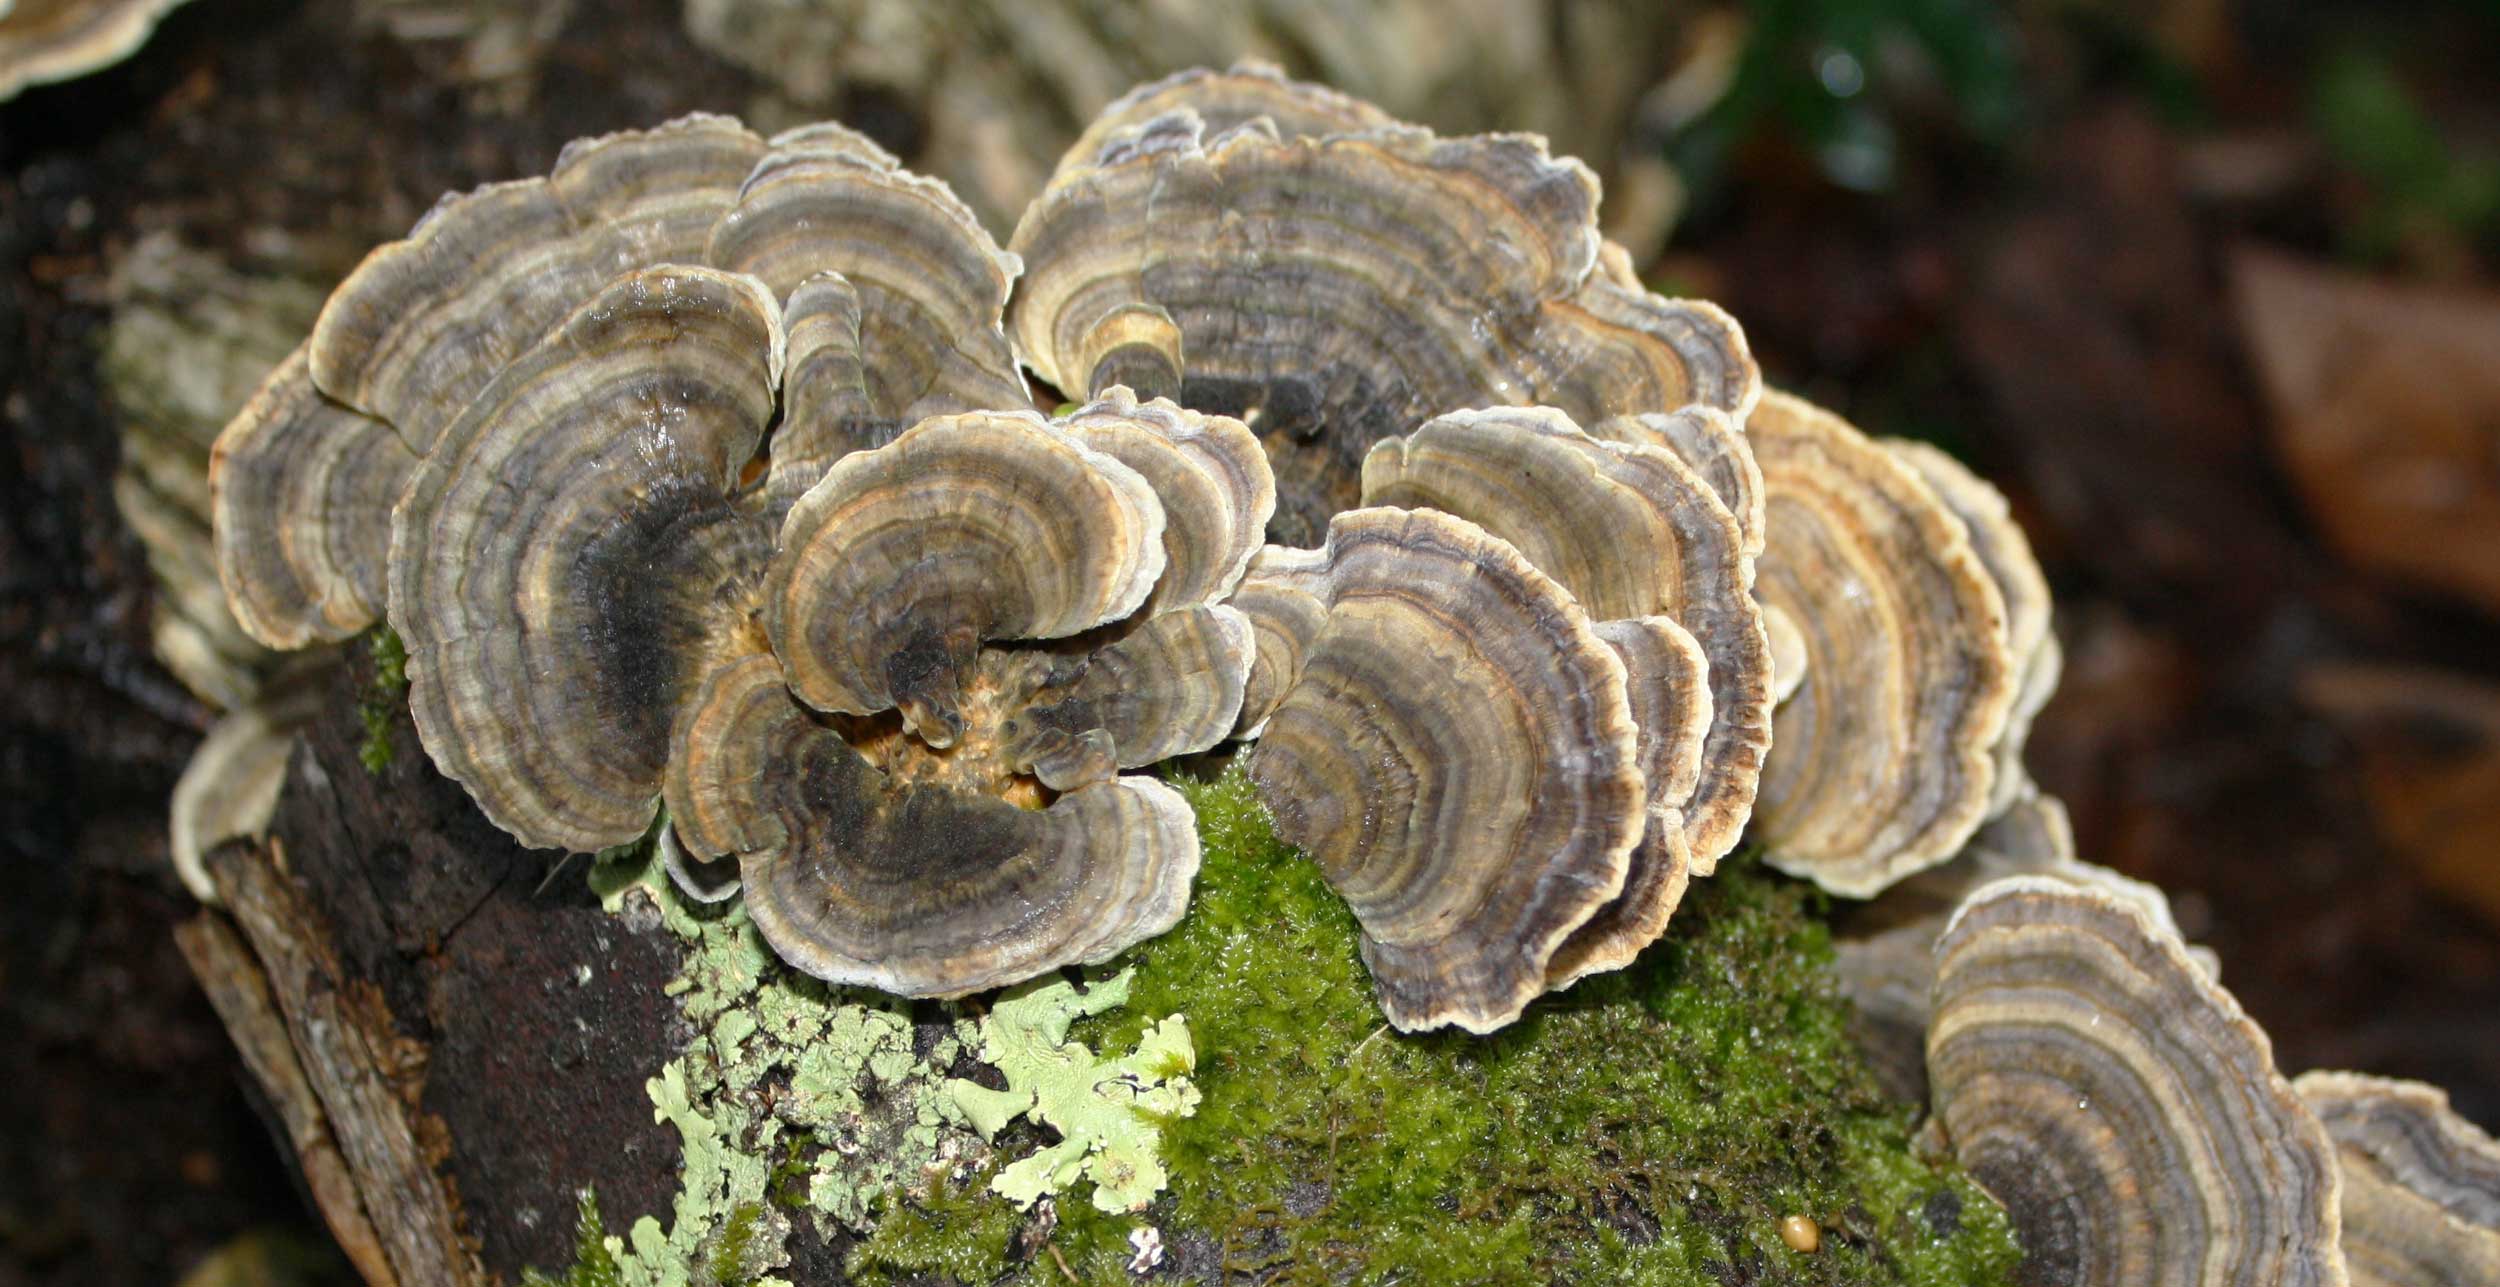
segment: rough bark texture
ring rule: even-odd
[[[367,667],[343,673],[326,714],[299,745],[271,840],[225,847],[210,863],[228,911],[206,912],[183,932],[187,955],[273,1102],[325,1219],[370,1279],[414,1283],[515,1280],[524,1266],[560,1267],[572,1259],[578,1190],[593,1185],[613,1228],[667,1209],[676,1189],[677,1138],[654,1120],[644,1081],[688,1038],[665,986],[680,965],[679,944],[658,924],[605,913],[590,894],[579,861],[521,848],[487,822],[425,759],[403,712],[393,716],[391,765],[370,773],[357,756],[366,734],[357,713]]]

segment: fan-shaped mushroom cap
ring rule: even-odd
[[[732,495],[773,409],[784,349],[777,305],[757,279],[699,268],[661,267],[618,278],[501,374],[450,427],[411,481],[392,523],[390,620],[407,645],[412,715],[434,764],[464,785],[489,818],[527,844],[588,851],[636,839],[650,825],[674,712],[722,656],[758,648],[748,619],[769,533]]]
[[[831,462],[839,450],[881,445],[925,417],[952,412],[1025,409],[1031,402],[1001,329],[1002,310],[1020,264],[998,246],[944,184],[894,168],[892,158],[840,127],[817,126],[777,137],[711,233],[703,262],[759,277],[791,305],[794,369],[809,362],[799,323],[817,303],[792,297],[805,283],[831,272],[848,284],[856,317],[849,326],[858,355],[857,406],[828,400],[794,406],[793,411],[833,412],[790,421],[779,436],[803,440],[776,447],[783,457]],[[776,479],[778,490],[804,490],[804,485]],[[839,343],[843,332],[829,329],[818,339]]]
[[[1324,620],[1283,689],[1248,764],[1281,837],[1311,853],[1363,924],[1363,950],[1389,1021],[1405,1031],[1452,1024],[1483,1033],[1507,1024],[1547,986],[1548,961],[1569,935],[1620,892],[1647,803],[1623,662],[1566,592],[1512,548],[1469,522],[1436,512],[1365,509],[1338,515],[1321,550],[1267,549],[1254,561],[1236,605],[1271,600],[1259,587],[1277,582],[1323,606]]]
[[[1402,439],[1385,439],[1366,456],[1362,473],[1364,504],[1437,509],[1478,523],[1563,586],[1595,622],[1668,615],[1689,632],[1703,650],[1709,706],[1699,776],[1687,795],[1664,796],[1668,783],[1651,781],[1652,805],[1681,810],[1693,870],[1706,876],[1734,845],[1746,822],[1770,736],[1770,661],[1738,525],[1708,484],[1667,449],[1597,441],[1552,408],[1496,408],[1441,415]],[[1688,722],[1680,708],[1645,733],[1661,738]],[[1685,669],[1669,666],[1658,676],[1684,692]]]
[[[1047,380],[1074,395],[1153,364],[1084,367],[1137,335],[1139,317],[1168,317],[1178,387],[1140,389],[1248,420],[1278,466],[1280,540],[1314,540],[1328,516],[1357,503],[1359,460],[1372,444],[1446,410],[1500,404],[1554,404],[1582,422],[1703,403],[1741,416],[1758,393],[1758,375],[1738,327],[1713,305],[1652,297],[1597,273],[1596,182],[1578,162],[1549,158],[1540,140],[1518,135],[1446,139],[1403,127],[1289,140],[1264,116],[1209,138],[1200,114],[1181,108],[1120,131],[1061,171],[1021,221],[1011,244],[1031,266],[1010,320],[1019,353]]]
[[[418,459],[386,425],[323,398],[308,378],[305,347],[300,347],[274,371],[212,446],[209,471],[213,533],[220,582],[238,622],[254,638],[275,648],[294,648],[345,638],[373,624],[385,602],[390,513]]]
[[[922,422],[883,449],[844,457],[789,512],[765,591],[770,635],[796,693],[819,710],[865,715],[898,708],[911,729],[934,747],[950,747],[963,732],[963,692],[982,645],[991,640],[1060,638],[1125,617],[1140,606],[1165,570],[1163,505],[1139,472],[1024,413],[969,413]]]
[[[2294,1080],[2293,1087],[2319,1119],[2336,1147],[2341,1179],[2342,1246],[2353,1287],[2427,1287],[2434,1284],[2500,1284],[2500,1143],[2450,1111],[2446,1092],[2421,1083],[2340,1072],[2310,1072]]]
[[[701,903],[722,903],[742,892],[740,873],[734,855],[703,859],[689,855],[673,824],[662,829],[656,844],[663,868],[682,895]]]
[[[1232,592],[1263,543],[1263,533],[1276,505],[1274,479],[1261,446],[1241,421],[1184,410],[1164,398],[1141,403],[1126,386],[1113,386],[1092,402],[1053,422],[1058,431],[1139,471],[1164,504],[1166,568],[1145,606],[1151,612],[1217,601]]]
[[[1700,644],[1671,617],[1656,616],[1597,623],[1595,631],[1625,663],[1628,696],[1638,733],[1635,747],[1649,802],[1640,841],[1632,853],[1622,891],[1571,934],[1548,963],[1548,988],[1559,990],[1589,975],[1624,967],[1662,933],[1697,868],[1684,812],[1702,776],[1702,760],[1713,709],[1707,682],[1708,660]]]
[[[491,380],[618,272],[659,262],[700,263],[712,224],[736,199],[738,184],[764,152],[764,143],[731,119],[697,115],[656,128],[584,140],[567,147],[551,177],[495,184],[444,199],[402,240],[376,249],[332,296],[315,328],[310,353],[312,379],[325,393],[391,424],[421,454]]]
[[[1604,440],[1662,448],[1673,453],[1699,473],[1736,520],[1747,558],[1758,556],[1763,545],[1765,521],[1762,478],[1740,422],[1715,406],[1691,405],[1672,412],[1610,417],[1587,426],[1591,435]]]
[[[1748,421],[1747,433],[1765,481],[1767,530],[1756,593],[1801,629],[1808,660],[1799,690],[1778,709],[1753,818],[1771,863],[1847,896],[1867,897],[1903,876],[1951,857],[1987,815],[1995,779],[1995,753],[2014,694],[2014,660],[2007,642],[2003,596],[1973,547],[1966,526],[1909,466],[1842,420],[1789,395],[1770,393]]]
[[[145,42],[161,18],[184,0],[0,0],[0,101],[7,100],[29,86],[65,80],[107,67],[129,56]]]
[[[992,796],[949,787],[893,782],[793,699],[771,657],[733,661],[710,677],[679,723],[668,781],[669,804],[682,840],[694,854],[738,856],[747,910],[781,957],[820,978],[916,996],[952,996],[1019,981],[1059,965],[1098,962],[1177,923],[1200,860],[1194,815],[1177,793],[1150,778],[1120,777],[1070,792],[1044,810],[1027,810]]]
[[[1109,776],[1116,769],[1136,768],[1209,749],[1228,737],[1238,717],[1255,642],[1249,620],[1233,607],[1202,603],[1146,616],[1110,630],[1108,642],[1081,635],[1076,652],[1018,652],[1025,674],[1008,684],[1020,709],[1001,729],[1012,761],[1055,790],[1070,790]]]
[[[2019,875],[2038,876],[2096,889],[2131,902],[2163,935],[2180,936],[2168,901],[2157,888],[2078,858],[2066,810],[2060,800],[2031,791],[1979,830],[1951,862],[1913,874],[1847,915],[1836,928],[1834,975],[1852,1005],[1850,1035],[1873,1064],[1886,1089],[1900,1099],[1915,1102],[1926,1098],[1924,1052],[1935,972],[1934,944],[1953,911],[1974,891],[1997,880]],[[2190,946],[2187,954],[2209,978],[2219,972],[2210,949]]]
[[[1209,136],[1262,117],[1284,138],[1356,133],[1400,126],[1399,120],[1371,103],[1320,84],[1292,80],[1274,63],[1245,57],[1223,71],[1195,67],[1137,87],[1105,107],[1061,157],[1058,168],[1063,172],[1089,164],[1116,135],[1183,108],[1197,114]]]
[[[2026,1272],[2038,1281],[2118,1287],[2343,1284],[2334,1157],[2325,1133],[2273,1067],[2270,1043],[2233,1000],[2190,962],[2179,943],[2124,899],[2051,880],[2021,876],[1984,887],[1957,913],[1937,944],[1935,1011],[1927,1046],[1936,1122],[1957,1157],[2008,1209],[2026,1251]]]
[[[2062,669],[2062,651],[2051,629],[2052,602],[2047,580],[2004,495],[1957,460],[1932,445],[1911,440],[1887,439],[1883,444],[1910,465],[1964,523],[1975,552],[1997,586],[2005,604],[2007,643],[2016,665],[2016,694],[1996,746],[1994,786],[1988,811],[1991,816],[2010,806],[2028,779],[2020,758],[2032,721],[2053,693]]]
[[[207,852],[225,839],[262,834],[274,814],[297,733],[319,713],[334,662],[326,654],[278,674],[250,700],[219,719],[196,748],[174,787],[169,805],[169,854],[177,875],[197,900],[213,904],[220,900],[204,863]]]
[[[1924,1051],[1935,971],[1934,944],[1952,913],[1977,888],[2014,875],[2074,876],[2090,867],[2077,859],[2066,808],[2059,799],[2034,793],[1980,829],[1952,861],[1908,876],[1866,904],[1847,910],[1834,929],[1834,976],[1851,1004],[1850,1036],[1869,1057],[1885,1087],[1900,1099],[1916,1102],[1926,1099]]]

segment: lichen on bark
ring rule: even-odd
[[[780,1219],[835,1221],[861,1233],[845,1264],[854,1281],[1132,1282],[1133,1236],[1151,1227],[1168,1275],[1215,1282],[1535,1281],[1970,1284],[2007,1282],[2018,1256],[2001,1210],[1949,1164],[1912,1149],[1912,1109],[1884,1098],[1844,1035],[1846,1008],[1831,987],[1821,896],[1740,856],[1695,888],[1668,937],[1627,970],[1586,980],[1495,1037],[1399,1035],[1380,1022],[1349,914],[1309,861],[1278,842],[1243,775],[1179,784],[1199,816],[1206,858],[1182,926],[1132,952],[1086,991],[1054,978],[959,1008],[827,990],[782,968],[738,914],[683,904],[641,857],[603,863],[597,879],[612,905],[665,918],[691,946],[678,1001],[699,1035],[672,1067],[709,1123],[689,1139],[688,1182],[719,1173],[661,1241],[600,1235],[620,1266],[685,1257],[695,1274],[623,1282],[743,1281],[706,1277],[745,1191],[760,1191],[743,1260],[761,1275]],[[1035,1053],[1057,1051],[1068,1087],[1135,1073],[1125,1093],[1185,1083],[1198,1100],[1186,1115],[1158,1101],[1149,1158],[1170,1177],[1159,1196],[1119,1188],[1055,1202],[1021,1181],[1071,1178],[1074,1132],[1042,1111]],[[1796,1252],[1779,1235],[1791,1215],[1820,1226],[1819,1250]],[[713,1160],[710,1139],[735,1141],[745,1161]]]
[[[1125,1048],[1163,1014],[1185,1013],[1197,1048],[1198,1111],[1164,1129],[1170,1192],[1133,1218],[1065,1204],[1041,1254],[984,1215],[999,1199],[973,1189],[900,1203],[853,1259],[854,1271],[924,1272],[941,1264],[964,1280],[1130,1282],[1131,1231],[1151,1222],[1183,1276],[1265,1282],[1513,1281],[1974,1284],[2007,1282],[2018,1255],[2001,1211],[1963,1176],[1911,1149],[1911,1109],[1884,1099],[1844,1036],[1845,1007],[1831,989],[1821,896],[1740,856],[1695,888],[1667,937],[1629,969],[1583,981],[1500,1034],[1404,1036],[1383,1026],[1356,950],[1356,925],[1309,861],[1277,842],[1245,778],[1231,771],[1211,783],[1181,784],[1199,818],[1206,854],[1189,915],[1175,931],[1136,950],[1129,1005],[1074,1024],[1072,1036],[1098,1049]],[[1825,1231],[1816,1254],[1790,1250],[1778,1230],[1788,1215],[1810,1216]]]

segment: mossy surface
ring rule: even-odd
[[[1247,781],[1235,771],[1211,783],[1180,783],[1198,812],[1206,854],[1191,909],[1179,928],[1100,971],[1086,991],[1050,979],[957,1009],[829,990],[780,967],[736,909],[695,909],[676,898],[641,847],[602,857],[592,881],[612,906],[646,897],[692,949],[678,999],[700,1036],[652,1082],[655,1104],[684,1138],[686,1187],[668,1231],[647,1219],[619,1239],[585,1206],[583,1257],[567,1285],[769,1282],[794,1217],[859,1232],[845,1265],[857,1281],[1136,1283],[1141,1271],[1256,1283],[1986,1284],[2007,1282],[2018,1257],[2001,1211],[1964,1178],[1912,1151],[1910,1110],[1885,1100],[1846,1040],[1817,895],[1740,857],[1693,887],[1666,938],[1628,970],[1587,980],[1494,1037],[1398,1034],[1381,1023],[1350,914],[1309,861],[1276,841]],[[1064,1166],[1073,1131],[1010,1121],[1041,1106],[1043,1077],[982,1059],[1022,1003],[1044,1019],[1025,1044],[1091,1068],[1128,1069],[1139,1091],[1185,1073],[1194,1113],[1153,1112],[1150,1163],[1169,1173],[1169,1188],[1141,1209],[1078,1189],[1051,1202],[1003,1177]],[[1793,1215],[1820,1226],[1821,1249],[1801,1254],[1781,1241],[1780,1221]],[[1137,1263],[1140,1242],[1161,1244],[1159,1265]]]
[[[1072,1034],[1099,1050],[1134,1046],[1161,1015],[1185,1014],[1197,1048],[1198,1111],[1166,1125],[1162,1151],[1172,1190],[1141,1216],[1117,1216],[1066,1203],[1042,1251],[1018,1256],[998,1199],[974,1186],[899,1204],[854,1258],[855,1270],[944,1271],[966,1280],[1129,1281],[1130,1235],[1148,1222],[1191,1268],[1261,1282],[1901,1283],[1919,1287],[2006,1282],[2018,1257],[2000,1210],[1966,1180],[1913,1154],[1908,1111],[1883,1099],[1843,1038],[1845,1011],[1823,972],[1830,953],[1813,894],[1739,857],[1696,885],[1665,939],[1629,970],[1587,980],[1494,1037],[1406,1036],[1384,1028],[1357,952],[1353,919],[1310,862],[1275,841],[1247,783],[1236,771],[1209,785],[1182,785],[1197,809],[1207,852],[1190,913],[1179,929],[1137,950],[1130,1005],[1077,1023]],[[1791,1251],[1777,1231],[1788,1215],[1811,1217],[1824,1231],[1816,1253]]]
[[[392,730],[400,710],[406,706],[409,683],[406,676],[407,655],[403,641],[389,625],[378,625],[365,636],[374,668],[371,687],[360,704],[358,713],[366,731],[358,757],[368,773],[380,774],[391,766],[397,753]]]

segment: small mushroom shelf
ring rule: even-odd
[[[1499,1029],[1545,992],[1629,963],[1749,830],[1778,864],[1855,895],[1944,860],[2018,795],[2020,727],[2056,674],[2045,589],[1999,497],[1945,459],[1882,443],[1762,384],[1739,327],[1714,305],[1652,294],[1598,232],[1596,180],[1531,136],[1440,137],[1255,63],[1170,77],[1111,105],[1000,248],[950,192],[837,125],[762,137],[717,116],[576,142],[546,176],[455,195],[361,266],[218,444],[212,468],[219,573],[241,623],[277,648],[340,639],[386,619],[407,646],[411,709],[428,756],[497,824],[530,846],[587,851],[638,839],[666,806],[662,852],[691,895],[740,899],[778,953],[816,976],[911,995],[957,996],[1114,955],[1182,916],[1199,854],[1190,808],[1149,770],[1204,751],[1241,756],[1279,826],[1350,902],[1387,1018],[1400,1029]],[[1042,415],[1025,371],[1076,403]]]

